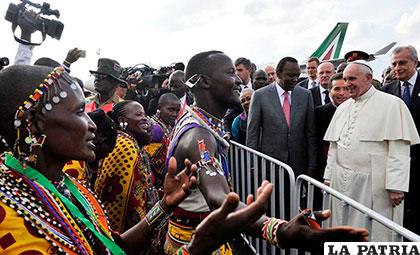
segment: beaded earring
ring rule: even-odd
[[[0,140],[4,147],[4,149],[9,150],[9,148],[10,150],[9,145],[3,136],[0,135]]]
[[[119,124],[121,128],[121,129],[126,130],[128,125],[128,123],[126,122],[120,122]]]

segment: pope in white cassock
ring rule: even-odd
[[[398,97],[384,93],[375,89],[372,85],[372,70],[365,61],[357,61],[349,64],[344,71],[343,76],[352,97],[338,107],[323,139],[330,142],[327,164],[324,175],[325,183],[330,183],[331,187],[368,207],[401,225],[403,221],[403,206],[404,192],[408,192],[409,182],[410,156],[410,145],[420,143],[420,139],[410,113],[404,102]],[[372,241],[392,241],[392,233],[379,224],[374,222],[370,235]],[[343,203],[332,198],[332,226],[342,225]],[[348,226],[364,226],[366,219],[360,212],[351,209],[348,220]]]

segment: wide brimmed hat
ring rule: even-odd
[[[98,67],[96,71],[90,70],[90,73],[95,74],[95,73],[100,74],[105,74],[110,76],[116,80],[122,83],[126,84],[127,82],[119,78],[122,72],[122,69],[119,63],[115,60],[110,59],[106,58],[101,58],[99,59],[98,60]]]

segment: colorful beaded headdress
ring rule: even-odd
[[[31,109],[34,109],[42,103],[42,114],[52,110],[54,104],[58,104],[61,99],[67,98],[67,92],[63,89],[59,79],[62,78],[72,85],[69,86],[74,90],[77,90],[77,85],[71,79],[68,75],[62,75],[66,73],[65,72],[64,68],[60,66],[55,68],[40,84],[23,104],[18,107],[15,116],[14,121],[14,125],[17,130],[17,139],[15,145],[14,151],[16,152],[22,157],[19,144],[20,136],[20,128],[28,128],[28,122],[27,125],[22,125],[25,116],[25,112]],[[30,144],[36,143],[37,139],[30,134],[29,136],[25,138],[25,143]]]
[[[43,97],[43,95],[47,93],[54,85],[54,81],[59,79],[64,72],[64,68],[60,66],[54,69],[40,85],[35,89],[33,94],[29,96],[28,100],[24,101],[22,105],[18,107],[15,115],[14,124],[15,128],[19,128],[22,124],[22,120],[24,117],[24,113],[30,109],[35,108]],[[45,103],[44,108],[47,110],[51,110],[53,106],[49,103]],[[66,98],[68,94],[64,91],[60,91],[65,93],[62,93],[59,97]]]

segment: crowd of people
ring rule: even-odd
[[[275,158],[291,166],[296,176],[306,174],[330,186],[336,190],[414,232],[420,234],[420,222],[414,217],[420,212],[417,201],[420,195],[417,185],[419,179],[417,171],[420,154],[419,150],[420,104],[420,77],[418,77],[418,54],[413,46],[402,46],[394,49],[391,56],[390,67],[385,69],[382,82],[374,82],[372,69],[367,61],[368,54],[358,51],[348,54],[349,59],[335,69],[333,63],[312,58],[307,61],[306,66],[308,77],[298,82],[300,73],[297,60],[288,56],[280,60],[276,69],[276,79],[273,83],[262,86],[256,82],[253,86],[254,92],[249,94],[246,88],[241,96],[243,111],[235,120],[232,127],[232,139]],[[375,222],[370,235],[372,241],[392,241],[392,231]],[[336,226],[343,222],[342,214],[345,204],[332,198],[331,207],[333,213],[332,224]],[[353,226],[364,226],[365,220],[363,213],[351,209],[347,222]],[[314,208],[321,208],[322,200],[322,191],[315,191]],[[252,71],[250,60],[246,66]],[[250,97],[250,104],[246,103],[246,97]],[[229,116],[225,116],[225,121],[229,123]],[[253,73],[256,77],[260,70]]]
[[[308,77],[300,80],[300,66],[294,57],[282,57],[275,68],[270,66],[257,70],[250,60],[243,57],[233,61],[222,51],[208,51],[195,54],[185,66],[181,63],[174,65],[161,85],[144,91],[144,77],[136,73],[123,78],[123,69],[115,59],[100,58],[96,70],[90,71],[94,78],[94,91],[87,91],[80,79],[71,76],[71,66],[83,55],[80,49],[71,49],[62,64],[46,57],[31,63],[31,48],[20,44],[15,64],[0,71],[0,133],[1,137],[0,182],[0,244],[5,254],[245,254],[249,247],[243,242],[241,233],[265,239],[269,244],[282,248],[297,248],[308,251],[321,252],[325,241],[368,241],[368,234],[375,241],[391,241],[391,233],[375,223],[370,234],[362,228],[365,218],[352,210],[347,222],[354,227],[340,226],[342,204],[331,200],[331,211],[314,212],[318,222],[332,217],[333,228],[314,228],[310,222],[311,208],[288,220],[264,216],[273,187],[268,181],[262,182],[255,197],[250,194],[244,202],[232,190],[228,160],[229,140],[234,140],[275,158],[291,166],[296,175],[307,174],[419,234],[420,223],[417,219],[419,191],[415,184],[419,177],[415,171],[419,163],[420,78],[417,71],[418,55],[413,46],[399,47],[393,50],[389,72],[384,74],[384,81],[374,86],[372,69],[361,54],[351,54],[353,60],[336,68],[331,62],[310,58],[306,64]],[[320,209],[319,193],[314,204],[315,209]]]

